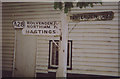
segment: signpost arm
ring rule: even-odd
[[[67,53],[68,39],[68,25],[67,18],[67,14],[63,13],[65,12],[63,10],[61,13],[61,20],[62,24],[61,29],[60,44],[59,58],[58,61],[59,61],[58,68],[56,73],[56,77],[66,77],[67,69]]]

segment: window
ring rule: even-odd
[[[58,62],[59,57],[58,59],[59,55],[59,50],[58,46],[56,46],[57,43],[57,45],[59,45],[59,40],[55,40],[56,43],[56,44],[55,44],[51,39],[49,42],[49,66],[50,70],[51,68],[56,69],[57,69],[59,63]],[[67,67],[68,69],[72,69],[72,42],[70,39],[68,42],[68,48],[67,52],[68,50],[67,55]]]

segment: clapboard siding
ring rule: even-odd
[[[80,9],[78,8],[73,8],[71,12],[72,14],[75,13],[83,13],[96,12],[109,11],[113,11],[114,13],[114,17],[112,21],[88,21],[75,23],[75,22],[70,21],[68,27],[69,25],[69,34],[68,38],[71,40],[73,40],[73,44],[72,49],[73,49],[72,58],[72,70],[68,70],[68,73],[72,73],[89,74],[98,74],[105,75],[118,76],[118,56],[118,36],[118,8],[117,3],[103,3],[102,7],[101,5],[94,6],[93,8]],[[49,69],[50,71],[55,72],[57,71],[55,70]]]
[[[36,72],[39,73],[39,72],[44,73],[48,73],[48,66],[49,52],[49,39],[47,39],[52,37],[45,37],[47,36],[43,37],[41,37],[41,36],[37,38],[37,44],[38,42],[37,47],[37,54],[36,67]]]
[[[85,62],[83,61],[92,62],[109,62],[107,63],[112,62],[114,63],[115,61],[116,63],[119,62],[117,58],[116,59],[104,58],[100,59],[102,58],[97,58],[96,60],[95,56],[93,59],[93,57],[89,58],[91,57],[87,57],[87,59],[84,57],[80,57],[79,60],[76,60],[75,58],[71,61],[75,61],[78,62],[82,61]],[[93,54],[94,54],[94,53],[93,52]],[[104,55],[104,54],[103,53],[103,55]]]
[[[10,36],[12,37],[6,37],[9,36],[9,33],[14,33],[14,31],[10,29],[14,29],[13,28],[8,26],[12,26],[8,24],[10,24],[9,21],[20,20],[35,21],[61,21],[57,18],[60,18],[60,11],[55,11],[53,7],[53,3],[4,3],[3,7],[4,11],[4,16],[3,14],[4,19],[9,19],[5,22],[2,23],[4,23],[4,27],[5,27],[4,33],[6,33],[5,37],[3,39],[7,41],[7,42],[10,42],[6,39],[13,40],[14,38],[13,39],[14,35]],[[36,73],[41,72],[46,72],[44,73],[48,72],[47,66],[48,67],[49,50],[48,45],[49,47],[49,41],[47,37],[47,40],[44,40],[43,38],[43,40],[38,36],[39,39],[37,39],[37,45],[36,60]],[[7,49],[3,49],[5,50],[8,49],[6,50],[11,50],[13,49],[5,48]],[[8,45],[9,46],[13,46],[9,43]],[[3,46],[7,46],[6,44]],[[9,56],[12,57],[12,56],[13,55]],[[10,17],[12,16],[13,18]],[[45,47],[46,49],[44,49]],[[9,30],[6,30],[7,29]],[[44,47],[41,47],[42,46]],[[47,48],[46,47],[47,45]]]
[[[73,13],[82,13],[86,12],[84,13],[95,12],[100,12],[104,11],[102,12],[107,11],[111,11],[111,10],[116,13],[118,12],[118,8],[114,9],[114,8],[109,9],[111,8],[104,9],[106,8],[93,9],[91,7],[90,9],[86,8],[87,9],[80,9],[76,10],[74,9],[70,12]],[[94,5],[94,7],[95,7],[95,6]]]
[[[88,7],[86,8],[80,9],[76,7],[71,10],[70,14],[77,13],[86,13],[95,12],[112,11],[114,12],[114,16],[113,20],[109,21],[93,21],[75,22],[69,21],[69,26],[68,24],[69,30],[68,40],[72,40],[73,44],[72,49],[72,70],[68,70],[68,73],[86,74],[105,75],[114,76],[118,76],[118,49],[118,41],[119,35],[118,37],[118,32],[120,29],[118,31],[118,3],[108,2],[110,3],[106,2],[101,5],[99,3],[92,8]],[[3,39],[2,43],[4,48],[3,49],[4,64],[4,69],[8,70],[12,69],[13,56],[14,46],[14,37],[15,37],[14,33],[14,29],[12,26],[12,21],[17,20],[37,21],[57,21],[61,22],[60,15],[60,11],[58,10],[54,10],[53,5],[54,7],[53,3],[33,3],[20,3],[16,3],[12,2],[14,3],[3,3],[3,18],[4,16],[3,23],[2,21],[4,27],[3,30]],[[49,49],[49,40],[59,40],[59,37],[47,36],[37,36],[37,46],[36,51],[37,49],[36,56],[36,70],[35,68],[36,73],[48,73],[48,71],[55,72],[57,71],[54,69],[48,69]]]
[[[114,13],[114,19],[111,21],[89,21],[77,23],[69,21],[69,32],[75,25],[75,27],[69,34],[68,38],[73,41],[73,45],[72,50],[73,48],[72,65],[72,69],[70,72],[68,69],[68,72],[73,73],[93,74],[102,75],[108,75],[117,76],[118,74],[118,12],[118,6],[115,4],[117,3],[103,3],[103,5],[98,5],[93,8],[88,8],[84,9],[74,8],[72,9],[71,13],[81,13],[92,12],[111,11],[111,9]],[[54,38],[50,36],[49,37],[45,36],[38,36],[37,45],[37,53],[36,68],[36,72],[39,72],[46,73],[49,71],[53,71],[55,70],[48,69],[49,47],[49,40],[59,40],[59,37],[54,37]],[[54,11],[54,15],[52,15],[53,8],[53,4],[50,5],[52,6],[48,8],[42,5],[40,5],[44,7],[39,7],[40,8],[39,10],[35,9],[34,10],[26,8],[26,11],[30,11],[32,12],[25,15],[28,15],[24,17],[22,15],[24,14],[18,14],[15,12],[16,15],[21,15],[21,18],[29,17],[27,16],[32,14],[33,14],[32,11],[36,12],[37,16],[36,14],[35,18],[39,15],[40,19],[39,19],[40,21],[44,19],[45,20],[46,18],[46,21],[53,20],[61,21],[60,20],[59,11]],[[25,9],[22,9],[23,13],[25,10]],[[50,12],[50,14],[46,13],[49,12]],[[37,8],[39,8],[38,7],[34,7]],[[40,16],[39,13],[41,14]],[[55,15],[56,13],[56,17]],[[112,6],[113,5],[115,6]],[[32,19],[32,16],[31,17]]]
[[[6,14],[6,11],[3,7],[2,9],[2,59],[3,57],[2,62],[3,60],[2,65],[2,69],[8,71],[12,71],[13,69],[13,64],[14,50],[14,29],[12,25],[12,20],[8,20],[10,19],[6,17],[8,16],[3,15]],[[9,16],[13,15],[9,13]],[[4,4],[3,2],[3,6],[4,8]],[[12,16],[11,19],[13,18]],[[9,25],[4,25],[7,24]],[[9,11],[8,9],[7,11]]]
[[[69,72],[76,73],[96,74],[107,75],[109,74],[113,76],[118,76],[118,41],[118,21],[118,8],[117,4],[115,3],[113,4],[116,4],[116,6],[109,6],[105,4],[110,4],[108,3],[104,3],[102,4],[107,6],[96,6],[92,8],[80,9],[76,8],[72,9],[72,13],[77,13],[94,12],[109,11],[113,11],[114,13],[114,19],[110,21],[89,21],[76,23],[72,22],[69,23],[69,29],[70,33],[69,35],[69,39],[73,40],[73,50],[72,67],[73,65],[72,71],[67,71]],[[73,29],[73,27],[74,27],[76,28]],[[71,30],[72,29],[72,32]],[[91,70],[91,73],[90,72]]]
[[[116,75],[116,72],[108,71],[103,71],[93,70],[89,70],[85,69],[87,70],[83,69],[75,69],[71,71],[69,70],[68,69],[68,73],[73,73],[77,74],[75,73],[82,74],[86,74],[84,73],[89,74],[95,74],[108,75],[113,74],[111,75]],[[117,75],[118,75],[118,74],[117,73]]]

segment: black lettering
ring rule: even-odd
[[[46,24],[43,22],[41,22],[41,24]]]
[[[41,30],[38,30],[39,34],[41,33]]]
[[[17,26],[16,20],[15,22],[12,23],[16,26]]]
[[[55,21],[53,22],[54,24],[52,25],[57,25],[59,24]]]
[[[30,33],[34,33],[33,34],[38,32],[36,31],[38,30],[31,30]]]
[[[48,23],[44,22],[45,25]]]
[[[41,22],[38,23],[41,24]]]
[[[29,33],[29,30],[26,30],[26,33]]]
[[[29,24],[29,22],[26,23]]]
[[[46,28],[50,28],[50,25],[49,25],[47,26],[46,27]]]
[[[23,20],[21,23],[22,28],[23,27],[25,26],[25,22]]]
[[[56,30],[53,30],[53,34],[57,33],[56,32]]]
[[[39,24],[37,21],[36,24]]]
[[[41,29],[42,33],[44,33],[43,29],[42,31]]]
[[[44,30],[44,33],[48,33],[48,31],[46,30]]]
[[[34,30],[34,33],[37,33],[37,30]]]
[[[30,28],[29,24],[28,26],[27,24],[27,28]]]
[[[48,23],[51,25],[54,23],[50,22]]]
[[[54,27],[55,28],[57,28],[56,24]]]
[[[33,33],[33,30],[31,30],[30,33]]]
[[[51,32],[53,31],[49,30],[49,34],[53,33]]]

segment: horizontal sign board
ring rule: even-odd
[[[60,23],[56,21],[49,21],[47,22],[43,21],[45,22],[31,21],[25,21],[25,26],[22,31],[23,34],[26,35],[60,35]]]
[[[111,11],[108,11],[104,12],[98,12],[88,13],[74,14],[70,15],[70,20],[75,21],[101,21],[112,20],[114,17],[114,13]]]

